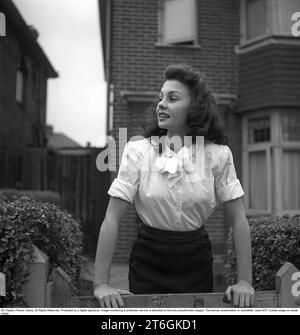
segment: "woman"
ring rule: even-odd
[[[165,71],[165,80],[159,95],[159,102],[156,109],[155,122],[146,133],[145,139],[133,142],[128,142],[124,150],[118,176],[113,182],[108,193],[111,197],[108,206],[105,218],[100,230],[95,266],[94,295],[99,300],[101,307],[114,307],[123,306],[122,291],[111,287],[109,283],[109,274],[117,236],[118,226],[129,204],[134,201],[140,224],[138,236],[131,253],[129,265],[129,287],[131,294],[212,292],[213,284],[211,243],[203,227],[209,216],[219,204],[223,203],[228,217],[234,227],[234,239],[237,256],[238,282],[226,290],[228,300],[233,299],[234,306],[245,307],[253,305],[254,291],[252,287],[251,250],[250,234],[242,199],[244,193],[236,174],[230,149],[226,144],[227,140],[219,126],[213,97],[206,84],[202,74],[185,65],[170,65]],[[203,146],[196,144],[204,138]],[[187,145],[185,139],[191,140]]]

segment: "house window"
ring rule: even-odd
[[[22,104],[24,103],[24,72],[23,74],[22,70],[18,69],[16,75],[16,101]]]
[[[258,118],[250,120],[249,121],[248,128],[249,126],[248,135],[249,135],[248,142],[250,143],[254,143],[265,142],[270,141],[270,117],[261,117],[263,118]]]
[[[293,150],[283,150],[282,155],[282,193],[283,209],[290,209],[294,210],[296,209],[300,209],[300,173],[299,175],[300,167],[300,150]]]
[[[31,77],[32,75],[32,93],[35,99],[38,99],[40,95],[40,78],[38,70],[36,66],[34,66],[32,70]]]
[[[267,191],[267,175],[268,173],[267,168],[266,151],[258,151],[256,152],[249,152],[249,179],[250,184],[249,191],[249,207],[253,209],[265,210],[269,207],[267,202],[268,198]]]
[[[300,209],[300,152],[299,148],[300,140],[300,111],[289,111],[281,115],[281,140],[285,148],[282,151],[281,161],[282,167],[281,166],[282,176],[282,196],[283,204],[284,208],[296,209]]]
[[[245,190],[246,210],[249,215],[266,214],[275,214],[287,210],[300,210],[300,137],[298,133],[300,128],[300,112],[296,111],[291,111],[281,110],[267,113],[263,115],[260,113],[245,115],[243,121],[243,185]]]
[[[285,141],[300,141],[300,111],[298,112],[293,112],[285,113],[285,114],[281,116],[282,130],[282,140]]]
[[[248,0],[246,3],[246,19],[247,31],[246,29],[247,36],[247,40],[252,39],[265,34],[266,32],[267,25],[266,16],[266,1],[264,0]]]
[[[277,11],[278,9],[278,13],[273,13],[278,15],[273,19],[274,31],[274,32],[279,34],[281,35],[285,35],[292,36],[291,32],[292,28],[292,26],[294,23],[291,18],[294,12],[300,12],[300,0],[277,0],[278,4]]]
[[[163,44],[175,44],[192,45],[196,44],[197,37],[196,34],[196,0],[160,0],[159,12],[159,42]]]
[[[26,83],[27,72],[27,68],[25,62],[25,61],[22,57],[19,68],[17,69],[16,76],[16,101],[21,104],[24,105],[25,103]]]
[[[294,23],[291,18],[293,13],[300,11],[300,0],[241,0],[241,43],[258,40],[268,36],[284,36],[293,37],[292,32],[292,27]]]

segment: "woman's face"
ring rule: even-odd
[[[173,135],[183,133],[186,129],[186,125],[187,111],[190,104],[191,99],[188,87],[179,81],[177,80],[167,80],[163,85],[160,92],[159,97],[159,102],[157,106],[157,110],[158,127],[169,130]]]

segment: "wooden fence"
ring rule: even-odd
[[[88,152],[81,154],[76,154],[75,149],[73,154],[66,154],[62,153],[58,154],[48,154],[48,188],[59,193],[62,198],[62,207],[66,209],[82,222],[82,229],[84,237],[84,253],[93,257],[96,251],[99,229],[104,218],[107,205],[109,200],[107,193],[110,183],[110,175],[109,171],[103,172],[99,172],[96,167],[96,159],[101,149],[89,148]]]
[[[58,192],[62,200],[62,207],[72,214],[81,222],[84,239],[83,243],[84,249],[84,254],[94,257],[96,251],[99,229],[104,217],[109,198],[107,192],[110,185],[110,175],[109,171],[103,172],[98,171],[96,165],[96,160],[97,156],[102,149],[98,148],[71,149],[73,150],[52,152],[45,148],[32,148],[14,149],[0,148],[0,188],[20,188],[24,190],[48,190]]]
[[[49,265],[49,260],[47,256],[36,247],[34,247],[33,261],[30,266],[30,273],[28,282],[24,288],[25,300],[30,308],[100,308],[98,301],[92,296],[73,296],[72,291],[71,278],[58,266],[48,277]],[[224,302],[224,293],[193,293],[191,294],[163,294],[141,295],[123,295],[124,306],[121,308],[230,308],[235,307],[230,303]],[[275,275],[276,283],[276,289],[272,291],[256,291],[254,308],[300,308],[300,272],[293,264],[286,262]],[[5,296],[5,278],[4,274],[0,273],[0,296]]]
[[[224,301],[224,293],[193,293],[191,294],[174,294],[140,295],[123,295],[124,304],[123,308],[233,308],[232,303],[228,303]],[[256,291],[254,308],[300,308],[300,273],[293,264],[286,262],[279,270],[276,274],[276,290],[270,291]],[[72,296],[71,291],[71,283],[70,279],[59,267],[55,272],[52,282],[48,283],[48,301],[47,303],[49,307],[81,308],[101,308],[98,302],[94,297]]]
[[[10,148],[4,148],[0,147],[0,188],[16,188],[21,186],[22,176],[22,151],[18,149]]]

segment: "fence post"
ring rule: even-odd
[[[235,307],[231,304],[228,304],[223,301],[224,293],[194,293],[184,294],[165,294],[125,295],[123,296],[124,308],[176,308],[180,307],[193,308],[230,308]],[[255,308],[300,308],[300,272],[293,264],[286,262],[279,270],[276,274],[276,290],[268,291],[257,291],[255,295]],[[82,296],[72,298],[72,307],[97,308],[101,308],[95,297],[89,296],[86,297]]]
[[[45,295],[45,308],[51,308],[52,306],[53,289],[53,282],[47,282],[46,286]]]
[[[0,272],[0,296],[6,296],[6,289],[5,280],[5,276],[4,274]]]
[[[47,303],[48,305],[49,303],[51,307],[55,307],[64,308],[71,307],[71,296],[72,292],[71,279],[60,267],[57,267],[53,272],[51,276],[52,280],[52,284],[48,282],[47,289],[48,290],[49,290],[48,294],[52,294],[51,298],[50,299],[50,303],[49,302],[49,298],[47,298]]]
[[[33,260],[29,267],[30,271],[29,278],[27,283],[24,287],[24,299],[29,307],[45,307],[45,291],[48,274],[49,264],[48,260],[48,256],[39,249],[33,244],[34,251],[33,252]]]
[[[300,273],[296,267],[292,263],[286,262],[279,270],[276,274],[276,288],[278,296],[278,307],[282,308],[286,307],[293,308],[297,308],[300,304],[299,298],[300,292]]]

